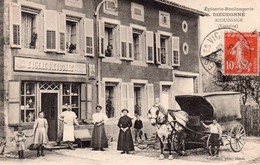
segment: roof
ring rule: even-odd
[[[176,3],[169,0],[154,0],[154,1],[164,4],[174,7],[184,10],[197,14],[203,16],[209,16],[209,14],[195,9],[184,6]]]

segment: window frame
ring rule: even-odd
[[[170,26],[171,19],[170,18],[170,13],[168,12],[163,11],[159,10],[159,26],[163,27],[170,28],[171,24]],[[163,18],[162,17],[163,15],[166,16],[167,21],[166,25],[163,21]]]
[[[118,16],[118,9],[117,11],[118,7],[118,0],[107,0],[109,1],[105,1],[105,3],[103,5],[103,12],[106,14],[115,15],[113,16]],[[116,9],[115,10],[111,9],[108,10],[107,7],[107,3],[111,3],[111,2],[115,3],[115,7]]]
[[[160,42],[160,52],[161,54],[161,36],[165,37],[163,38],[167,37],[167,41],[166,45],[167,43],[166,52],[167,50],[166,54],[167,54],[166,60],[166,64],[162,64],[162,63],[161,59],[159,60],[161,61],[159,67],[160,68],[172,69],[172,65],[168,64],[171,63],[172,60],[170,60],[172,53],[171,50],[172,52],[172,33],[163,31],[157,31],[157,32],[159,39],[160,40],[156,40]],[[161,55],[160,55],[160,59],[161,57],[162,59]]]
[[[132,19],[144,22],[144,6],[140,4],[132,2],[131,3],[131,17]],[[137,15],[135,14],[135,10],[136,8],[141,10],[141,15]]]

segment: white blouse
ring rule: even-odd
[[[94,113],[93,116],[93,121],[94,123],[99,122],[101,122],[103,119],[104,122],[108,119],[106,115],[107,114],[101,113]]]

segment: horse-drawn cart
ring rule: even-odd
[[[176,134],[173,137],[173,146],[176,152],[180,152],[184,142],[185,146],[185,149],[200,148],[206,148],[209,150],[211,146],[209,139],[210,139],[210,134],[208,130],[202,126],[201,121],[205,122],[206,124],[210,124],[215,116],[217,120],[221,127],[223,132],[222,134],[222,138],[225,143],[223,145],[230,145],[231,149],[235,152],[239,152],[244,146],[245,142],[244,137],[246,136],[244,126],[239,122],[241,118],[240,107],[240,93],[234,92],[218,92],[216,93],[206,93],[202,95],[179,95],[175,97],[176,100],[182,110],[188,113],[188,121],[185,127],[184,132],[185,135],[184,138],[179,138],[180,134]],[[175,115],[176,119],[179,117]]]

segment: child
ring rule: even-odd
[[[138,114],[137,113],[136,118],[137,118],[134,123],[135,133],[135,141],[137,141],[137,140],[138,135],[141,141],[142,139],[142,129],[143,127],[142,120],[140,120],[140,115]]]
[[[48,143],[48,138],[47,133],[48,129],[48,125],[47,121],[44,117],[44,113],[41,111],[40,113],[39,111],[38,117],[35,121],[34,126],[34,145],[37,145],[37,157],[42,156],[44,156],[44,147],[43,145]],[[41,149],[41,153],[40,155],[40,151]]]
[[[16,145],[18,149],[18,154],[20,159],[23,159],[24,158],[24,154],[25,146],[26,137],[23,131],[23,129],[20,125],[18,128],[18,132],[15,136]]]
[[[216,118],[214,118],[212,122],[213,122],[212,124],[208,125],[206,125],[202,120],[201,122],[204,127],[210,129],[210,141],[211,145],[210,152],[212,156],[215,156],[215,154],[218,158],[220,143],[222,135],[222,129],[219,123],[218,124]]]

